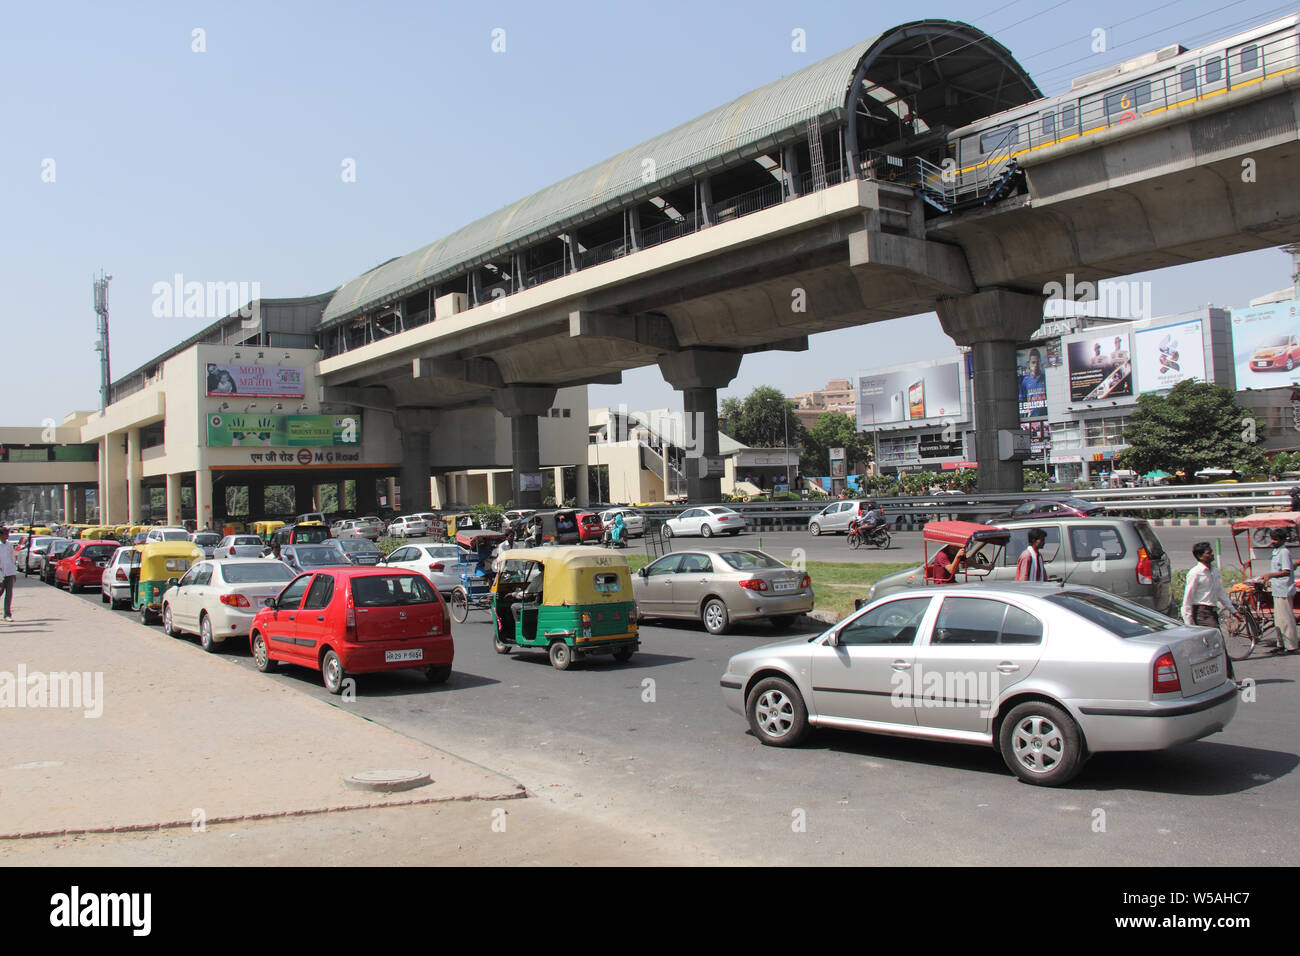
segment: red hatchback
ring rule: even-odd
[[[117,541],[101,540],[83,542],[55,565],[55,586],[67,586],[74,594],[78,588],[99,589],[104,571],[121,545]]]
[[[454,650],[449,618],[444,600],[422,574],[383,567],[323,568],[299,575],[282,590],[271,605],[259,610],[250,627],[250,644],[256,667],[264,673],[272,670],[282,661],[322,671],[325,688],[333,694],[341,693],[347,675],[399,669],[423,669],[430,683],[444,683],[451,674]]]
[[[591,541],[599,542],[603,539],[604,527],[599,514],[588,512],[582,512],[578,516],[579,543],[585,543]]]

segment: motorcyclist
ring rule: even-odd
[[[864,536],[868,536],[876,529],[883,526],[885,522],[882,509],[874,502],[867,502],[867,510],[860,520],[860,525],[859,530]]]

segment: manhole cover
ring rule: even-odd
[[[387,792],[410,790],[433,783],[429,774],[422,771],[406,769],[381,769],[358,772],[345,778],[345,785],[351,789]]]

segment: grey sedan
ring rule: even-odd
[[[734,621],[768,618],[777,627],[788,627],[796,617],[813,609],[814,595],[809,576],[784,564],[760,550],[738,549],[718,552],[693,551],[669,554],[640,570],[632,580],[639,614],[643,617],[665,617],[701,620],[710,633],[723,635]]]
[[[787,747],[801,743],[811,728],[827,727],[995,747],[1011,770],[1025,782],[1053,787],[1073,779],[1092,752],[1161,750],[1224,730],[1237,709],[1237,686],[1230,678],[1221,635],[1214,629],[1183,626],[1148,609],[1095,588],[1023,583],[1001,587],[965,585],[908,589],[874,601],[813,640],[801,638],[747,651],[732,657],[720,682],[727,706],[746,716],[754,735],[764,744]]]

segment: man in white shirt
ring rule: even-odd
[[[1239,616],[1235,610],[1223,586],[1220,574],[1214,567],[1214,550],[1208,542],[1197,542],[1192,549],[1193,556],[1197,562],[1187,574],[1181,614],[1184,623],[1191,626],[1219,627],[1218,607],[1222,607],[1235,617]]]
[[[13,592],[16,580],[17,570],[12,546],[8,543],[9,533],[8,528],[0,527],[0,593],[3,593],[3,621],[13,621],[11,610]]]
[[[1296,653],[1298,644],[1296,624],[1292,603],[1296,588],[1294,578],[1294,563],[1286,545],[1287,533],[1281,527],[1270,530],[1270,542],[1274,549],[1269,573],[1261,576],[1261,580],[1269,580],[1274,604],[1274,623],[1279,633],[1279,646],[1269,653],[1277,655]]]

